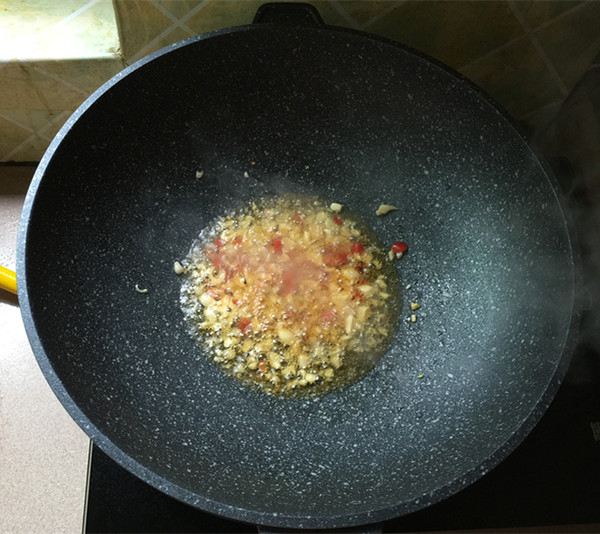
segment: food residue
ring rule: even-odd
[[[138,293],[142,294],[146,294],[148,293],[148,289],[147,288],[141,289],[138,284],[135,285],[135,289]]]
[[[195,176],[196,174],[196,178],[200,179],[201,178],[204,176],[204,171],[202,170],[197,170]]]
[[[379,216],[385,215],[391,211],[398,210],[398,208],[394,206],[387,204],[381,204],[377,210],[376,211],[376,215]]]
[[[185,271],[184,267],[182,266],[180,262],[176,261],[175,261],[173,266],[175,274],[179,275],[184,273]]]
[[[341,216],[337,210],[315,198],[286,196],[262,199],[228,216],[221,217],[204,230],[181,267],[183,273],[181,303],[188,324],[195,339],[221,370],[244,384],[268,393],[288,396],[321,395],[346,386],[364,376],[387,350],[399,319],[401,306],[400,287],[397,272],[386,260],[383,246],[369,229],[346,212]]]

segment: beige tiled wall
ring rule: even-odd
[[[366,31],[401,42],[448,64],[478,84],[502,105],[514,117],[532,130],[539,129],[554,116],[561,104],[600,51],[600,0],[459,0],[455,1],[389,0],[314,0],[309,2],[317,8],[326,23]],[[120,50],[115,50],[112,57],[68,63],[62,61],[35,63],[16,61],[0,64],[0,161],[39,159],[53,134],[85,97],[123,67],[162,47],[195,34],[225,27],[251,23],[257,8],[267,0],[113,0],[120,39]],[[92,0],[92,6],[108,0]]]
[[[61,0],[54,2],[43,0],[5,0],[0,3],[0,162],[13,161],[38,161],[59,129],[78,106],[99,86],[123,68],[124,64],[120,51],[116,21],[112,0]]]

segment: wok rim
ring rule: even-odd
[[[567,200],[552,170],[541,154],[533,147],[516,121],[479,87],[459,73],[434,58],[394,41],[364,32],[335,26],[303,27],[291,28],[269,23],[260,23],[221,29],[188,38],[161,49],[128,66],[94,91],[69,118],[54,138],[40,161],[27,192],[21,216],[17,241],[17,262],[18,296],[23,322],[33,353],[44,376],[54,393],[68,413],[92,441],[116,463],[148,484],[169,496],[201,510],[227,519],[271,527],[315,529],[353,527],[386,521],[423,509],[455,494],[481,478],[505,459],[518,447],[540,420],[553,400],[566,373],[579,336],[579,325],[583,309],[581,254],[574,222]],[[362,512],[324,516],[280,514],[250,510],[219,502],[190,491],[157,474],[126,453],[96,427],[73,399],[57,374],[37,332],[29,297],[29,281],[27,277],[27,246],[29,223],[37,194],[52,158],[75,123],[80,120],[92,105],[122,79],[158,58],[175,50],[203,40],[233,33],[264,30],[341,32],[391,45],[428,61],[469,87],[501,116],[536,158],[553,190],[565,224],[572,262],[573,292],[570,323],[564,338],[562,353],[542,394],[529,413],[509,438],[482,462],[460,476],[441,485],[427,495],[406,501],[399,500],[398,504]]]

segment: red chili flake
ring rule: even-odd
[[[258,365],[261,374],[265,375],[267,371],[266,364],[267,363],[263,360],[259,360]]]
[[[358,281],[358,285],[363,285],[367,283],[367,280],[365,278],[361,278],[359,282]]]
[[[342,220],[337,214],[333,216],[333,221],[338,225],[342,225]]]
[[[219,237],[215,239],[213,243],[219,248],[223,247],[226,243],[222,238]]]
[[[239,300],[237,299],[233,299],[232,302],[235,306],[239,306]]]
[[[391,247],[391,251],[394,253],[403,253],[407,251],[408,247],[406,243],[402,242],[395,242]]]
[[[219,271],[223,265],[224,259],[223,255],[219,253],[217,253],[211,258],[210,258],[213,265],[217,271]]]
[[[279,237],[275,238],[274,238],[272,242],[274,250],[277,253],[282,253],[282,239]]]
[[[225,269],[225,276],[226,274],[225,280],[228,281],[234,278],[237,273],[236,269],[234,267],[230,266],[226,266]]]
[[[362,292],[360,290],[356,289],[354,289],[351,299],[360,302],[362,302],[364,296]]]
[[[364,246],[359,242],[354,242],[351,248],[351,252],[353,253],[360,254],[364,252]]]
[[[330,323],[335,320],[336,316],[336,309],[332,309],[327,311],[323,312],[322,317],[322,321],[326,323]]]
[[[242,236],[237,236],[233,241],[233,245],[237,247],[238,247],[242,244],[243,238]]]
[[[302,217],[300,213],[299,212],[295,212],[292,218],[292,220],[296,223],[300,225],[304,222]]]
[[[340,267],[348,262],[348,254],[344,252],[337,251],[334,249],[326,249],[322,254],[323,262],[326,266],[331,267]]]
[[[291,268],[286,270],[282,274],[282,283],[281,290],[284,295],[295,292],[298,288],[297,272]]]
[[[244,317],[239,321],[238,325],[238,329],[240,329],[242,333],[242,334],[246,334],[248,329],[251,327],[251,322],[248,318]]]

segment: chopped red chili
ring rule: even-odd
[[[323,312],[322,317],[322,321],[326,323],[330,323],[334,321],[336,317],[336,309],[332,309],[327,311]]]
[[[354,242],[351,248],[351,252],[353,253],[360,254],[364,252],[364,246],[359,242]]]
[[[226,243],[222,238],[219,237],[214,240],[214,244],[219,248],[223,247]]]
[[[362,302],[364,294],[363,296],[363,294],[360,290],[356,289],[354,289],[351,299],[360,302]]]
[[[243,334],[246,334],[248,330],[251,326],[251,322],[248,318],[244,317],[245,318],[242,318],[238,324],[238,329],[240,329]]]
[[[342,220],[337,214],[333,216],[333,221],[338,225],[342,225]]]
[[[279,237],[275,238],[274,238],[272,242],[274,250],[277,253],[282,253],[282,246],[283,248],[282,239]]]
[[[394,253],[403,253],[407,251],[408,247],[406,243],[402,242],[397,242],[392,245],[391,250]]]
[[[331,267],[340,267],[348,262],[349,258],[347,253],[334,249],[327,249],[322,252],[322,256],[323,262],[326,266]]]

